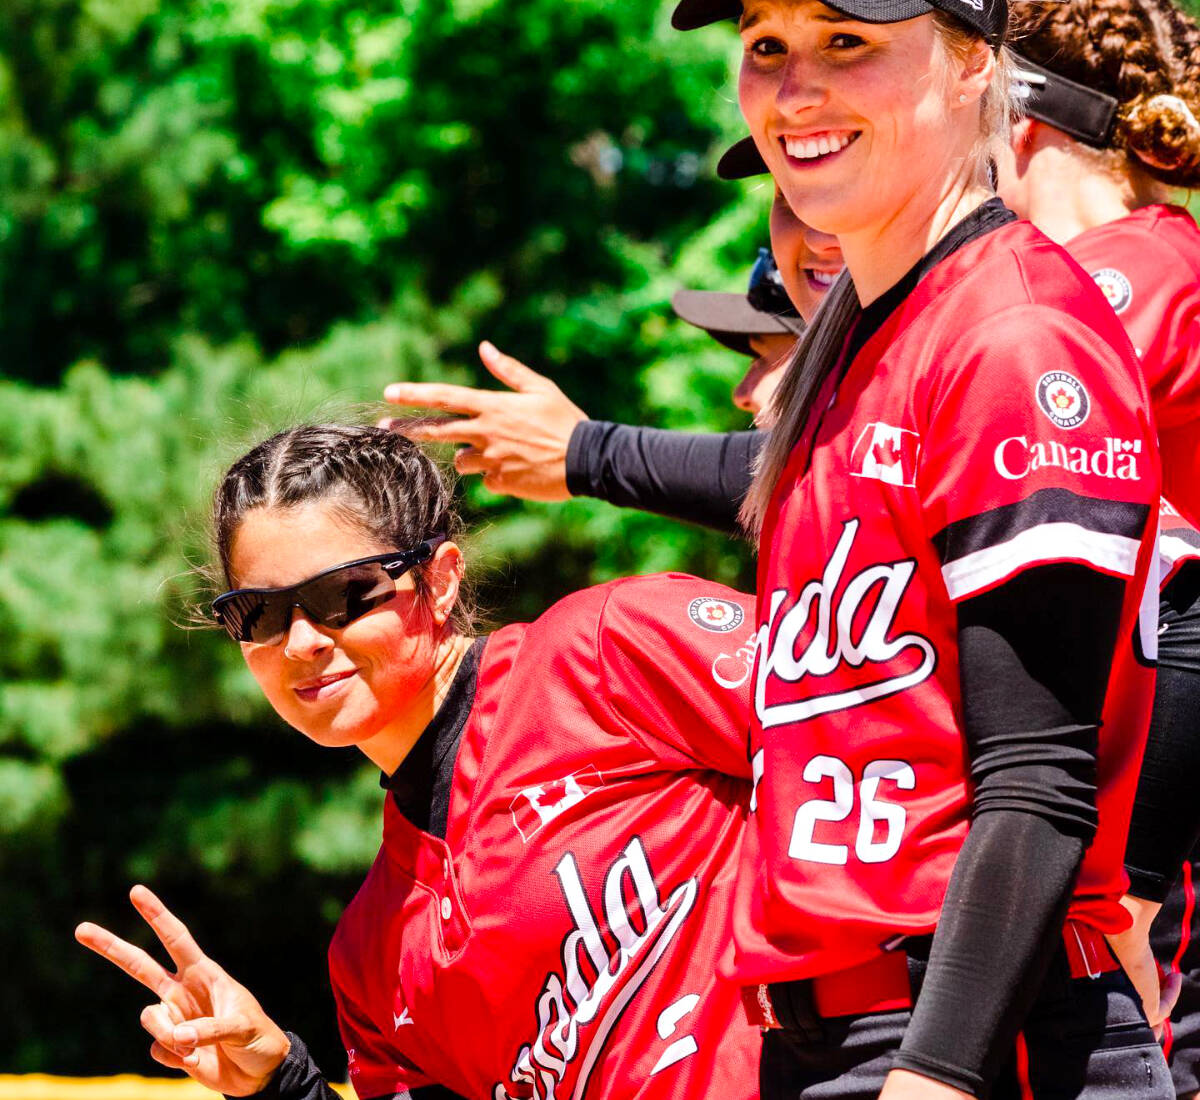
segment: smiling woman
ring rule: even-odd
[[[215,493],[216,554],[230,589],[213,606],[272,706],[299,732],[322,746],[356,746],[384,772],[383,843],[373,868],[339,923],[330,952],[331,977],[353,1085],[360,1098],[526,1097],[588,1093],[653,1100],[705,1095],[754,1100],[758,1033],[744,1020],[737,988],[716,979],[717,958],[727,945],[732,879],[752,790],[744,748],[751,600],[720,586],[680,575],[633,578],[575,594],[536,620],[472,640],[459,607],[464,565],[450,487],[414,443],[384,429],[328,426],[297,428],[266,440],[233,465]],[[157,1001],[141,1014],[155,1058],[228,1095],[330,1100],[333,1094],[300,1040],[273,1023],[250,993],[203,953],[182,923],[144,886],[130,897],[173,957],[175,973],[98,925],[81,924],[77,937],[152,990]]]
[[[771,404],[774,426],[743,513],[759,537],[758,658],[750,735],[758,845],[743,850],[730,975],[753,991],[765,1030],[761,1075],[763,1097],[841,1100],[995,1096],[1116,1098],[1171,1096],[1169,1077],[1136,995],[1103,938],[1124,925],[1122,851],[1152,695],[1153,626],[1139,615],[1153,554],[1158,472],[1147,394],[1129,345],[1104,297],[1063,251],[995,199],[985,167],[1008,127],[1005,0],[736,0],[681,0],[674,22],[684,28],[736,16],[744,45],[738,95],[755,146],[796,218],[838,238],[847,267],[803,337]],[[1016,462],[1013,438],[1031,455],[1088,454],[1095,462]]]

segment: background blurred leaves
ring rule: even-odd
[[[484,336],[553,376],[592,416],[679,426],[742,427],[727,398],[742,361],[671,318],[666,302],[678,284],[733,290],[765,235],[766,189],[717,184],[711,165],[739,128],[728,69],[738,47],[725,27],[683,36],[669,30],[670,3],[576,0],[6,0],[0,7],[0,631],[0,873],[5,884],[0,933],[8,972],[0,987],[0,1069],[70,1073],[153,1071],[135,1015],[148,996],[72,944],[71,926],[86,916],[142,937],[123,897],[132,880],[151,881],[192,923],[197,935],[287,1025],[303,1033],[332,1074],[344,1069],[323,969],[327,936],[378,844],[380,790],[358,755],[314,748],[268,713],[230,645],[173,623],[196,586],[187,569],[204,558],[203,507],[220,469],[252,440],[302,418],[343,416],[399,378],[481,381],[473,344]],[[497,622],[533,616],[569,589],[630,572],[677,568],[748,586],[747,553],[737,542],[579,499],[561,507],[525,506],[466,487],[482,601]]]

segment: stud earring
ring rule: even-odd
[[[968,97],[964,94],[959,94],[958,99],[959,103],[965,103]]]

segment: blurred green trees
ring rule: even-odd
[[[684,36],[668,30],[669,3],[574,0],[6,0],[0,7],[0,510],[0,813],[0,940],[9,970],[0,986],[0,1070],[88,1073],[152,1069],[135,1015],[148,996],[72,943],[72,924],[87,916],[141,937],[123,897],[132,880],[149,881],[192,922],[196,934],[285,1024],[303,1032],[332,1073],[343,1067],[323,972],[326,938],[377,844],[380,790],[358,756],[314,749],[264,710],[230,645],[171,622],[195,586],[185,570],[204,556],[203,505],[221,467],[252,439],[301,418],[342,416],[398,378],[480,379],[472,346],[484,336],[553,376],[593,416],[677,425],[735,426],[727,395],[741,362],[671,319],[665,303],[677,285],[735,288],[765,230],[766,191],[747,195],[712,180],[713,157],[739,130],[727,72],[737,44],[724,28]],[[728,540],[581,500],[556,509],[500,500],[468,487],[483,602],[497,621],[532,616],[565,591],[624,572],[677,568],[748,584],[745,550]]]

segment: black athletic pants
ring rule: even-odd
[[[1150,932],[1155,955],[1164,969],[1181,971],[1183,978],[1181,993],[1164,1035],[1164,1044],[1178,1096],[1190,1100],[1200,1092],[1200,908],[1197,904],[1197,891],[1200,887],[1200,844],[1181,869]],[[1161,731],[1169,741],[1200,739],[1200,563],[1189,561],[1183,565],[1163,593],[1160,608],[1159,664],[1153,716],[1154,737]],[[1192,791],[1191,801],[1200,796]]]
[[[1175,1092],[1162,1051],[1145,1020],[1137,994],[1122,971],[1113,971],[1096,978],[1071,979],[1065,954],[1061,949],[1050,967],[1045,984],[1026,1021],[1020,1045],[992,1087],[991,1100],[1173,1100]],[[822,1020],[765,1032],[760,1070],[761,1100],[877,1100],[911,1015],[907,1010]]]

